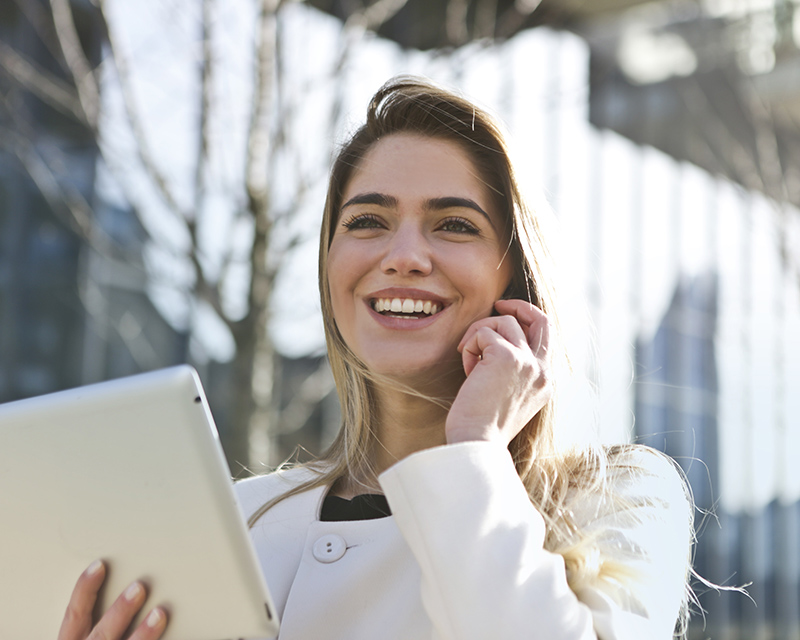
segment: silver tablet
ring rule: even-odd
[[[155,605],[164,605],[171,615],[166,640],[210,640],[274,637],[279,623],[233,492],[231,478],[200,382],[192,367],[182,366],[11,403],[0,405],[0,639],[55,640],[77,576],[95,559],[103,559],[109,569],[99,608],[103,611],[135,578],[144,581],[150,594],[142,616]]]

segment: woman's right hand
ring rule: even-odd
[[[549,343],[550,328],[548,318],[539,308],[524,300],[506,299],[496,301],[494,306],[499,315],[487,317],[474,322],[467,330],[458,347],[467,378],[461,387],[448,413],[445,430],[448,443],[475,440],[497,440],[507,446],[552,397],[553,386],[550,368]]]
[[[105,566],[101,561],[95,561],[80,576],[74,589],[59,632],[58,640],[121,640],[133,619],[143,606],[146,598],[145,586],[138,582],[133,582],[116,600],[97,623],[93,623],[93,612],[99,590],[105,578]],[[127,636],[127,640],[157,640],[163,634],[167,621],[166,612],[160,608],[154,608],[144,620]]]

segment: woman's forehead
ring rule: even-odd
[[[446,139],[407,133],[398,133],[381,139],[372,146],[354,169],[343,189],[340,208],[358,194],[377,193],[394,199],[419,197],[434,198],[458,196],[467,197],[489,208],[493,203],[489,187],[470,156],[461,145]]]

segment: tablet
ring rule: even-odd
[[[164,638],[168,640],[214,640],[273,637],[278,633],[277,617],[234,495],[231,478],[199,378],[190,366],[181,366],[0,405],[0,638],[55,640],[77,576],[97,557],[106,561],[107,579],[98,605],[103,612],[134,579],[146,583],[149,596],[139,620],[155,605],[165,606],[171,616]]]

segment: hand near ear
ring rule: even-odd
[[[500,441],[507,445],[552,397],[552,383],[549,373],[549,323],[544,313],[532,304],[521,300],[498,300],[494,307],[501,315],[484,318],[472,324],[458,346],[467,378],[458,393],[448,414],[446,425],[446,435],[448,443],[472,440],[489,440]]]

